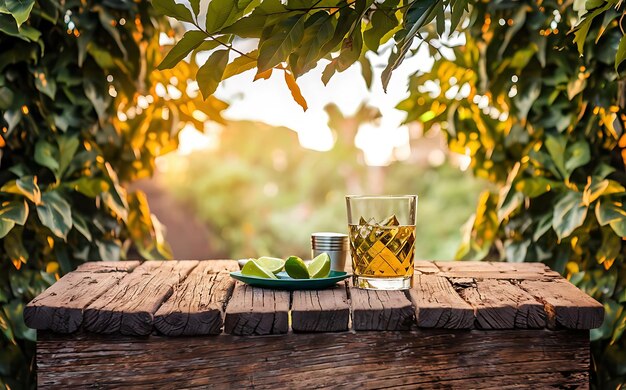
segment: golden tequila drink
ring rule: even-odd
[[[360,288],[371,289],[400,290],[410,288],[414,271],[415,223],[417,196],[413,195],[403,196],[346,196],[354,285]]]
[[[415,226],[398,225],[394,226],[384,226],[376,224],[366,224],[362,225],[349,225],[352,259],[352,265],[354,274],[367,277],[390,278],[409,277],[413,275],[415,232]]]

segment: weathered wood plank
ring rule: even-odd
[[[181,283],[175,287],[173,293],[161,306],[154,315],[154,326],[160,333],[169,336],[219,334],[223,325],[224,307],[234,287],[234,281],[228,273],[239,269],[237,261],[216,260],[212,261],[201,261]]]
[[[443,388],[588,388],[589,344],[588,332],[568,330],[558,331],[532,330],[456,331],[429,329],[403,332],[315,333],[243,338],[233,336],[164,338],[152,336],[146,339],[117,336],[88,335],[84,337],[40,334],[37,352],[38,384],[41,389],[77,387],[114,388],[179,388],[200,387],[223,388]]]
[[[551,270],[542,263],[517,263],[495,262],[457,261],[439,262],[434,263],[442,270],[438,275],[450,278],[500,279],[521,280],[540,280],[548,278],[558,278],[562,277],[558,273]]]
[[[446,278],[434,275],[414,275],[414,284],[409,293],[414,306],[418,327],[424,327],[466,329],[472,327],[474,322],[474,313],[472,307],[459,296]]]
[[[293,292],[291,312],[292,316],[292,329],[296,332],[325,332],[348,331],[350,308],[347,295],[346,284],[342,281],[333,288],[321,290],[305,290]]]
[[[526,292],[510,282],[505,280],[484,279],[477,280],[470,286],[463,285],[464,288],[459,289],[459,294],[474,308],[476,319],[475,324],[478,329],[544,328],[546,324],[546,315],[543,305]]]
[[[89,331],[101,333],[114,333],[118,332],[128,335],[146,335],[151,333],[153,328],[153,315],[162,303],[166,299],[172,294],[173,286],[181,282],[198,263],[197,261],[148,261],[138,267],[124,279],[93,302],[84,311],[84,318],[83,325]]]
[[[440,272],[440,270],[433,262],[421,260],[415,260],[414,264],[414,268],[416,272],[416,273],[429,274],[436,274]]]
[[[78,266],[74,272],[92,272],[96,273],[119,272],[131,272],[142,263],[139,261],[89,261]]]
[[[290,304],[290,292],[274,290],[260,288],[237,282],[234,289],[231,297],[226,308],[224,324],[224,330],[227,334],[240,335],[257,335],[278,334],[287,333],[289,328],[288,319],[288,315]]]
[[[30,302],[24,309],[24,318],[26,325],[33,329],[48,330],[63,333],[70,333],[76,331],[83,321],[83,309],[120,281],[126,274],[140,263],[132,261],[133,262],[115,262],[117,266],[112,266],[110,262],[92,262],[81,265],[77,271],[65,275],[44,292]]]
[[[555,279],[551,280],[525,280],[519,282],[519,286],[544,304],[546,312],[548,316],[548,326],[554,329],[557,325],[572,329],[593,329],[601,326],[604,318],[604,309],[601,304],[580,290],[568,281],[564,279]]]
[[[409,330],[414,322],[414,311],[411,303],[403,291],[365,290],[354,287],[349,287],[352,316],[352,325],[354,330],[362,331],[365,330]]]

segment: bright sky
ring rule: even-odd
[[[357,63],[344,72],[335,74],[326,87],[322,82],[320,75],[328,62],[324,60],[314,69],[300,77],[297,81],[309,107],[305,113],[293,100],[289,91],[285,84],[282,72],[275,72],[269,80],[253,80],[256,70],[251,70],[224,81],[218,88],[215,96],[231,104],[224,114],[227,119],[238,120],[255,120],[278,126],[285,126],[297,132],[302,146],[308,148],[322,151],[331,149],[334,141],[327,123],[328,119],[323,107],[329,103],[335,103],[345,115],[352,115],[363,101],[381,110],[382,117],[378,125],[367,124],[362,126],[357,134],[356,145],[364,151],[367,165],[387,165],[393,158],[394,150],[406,150],[409,140],[408,129],[400,124],[406,115],[394,107],[408,95],[407,88],[409,75],[419,70],[426,71],[430,69],[433,61],[424,44],[417,55],[407,59],[394,72],[386,94],[383,92],[380,75],[385,65],[390,51],[388,45],[382,56],[368,55],[374,69],[374,78],[372,89],[368,90],[361,76],[360,64]],[[181,149],[183,153],[199,148],[207,143],[202,134],[187,128],[180,136]],[[251,51],[253,47],[237,46],[244,52]]]

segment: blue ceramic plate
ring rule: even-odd
[[[294,279],[288,276],[286,272],[281,272],[276,275],[279,279],[272,279],[241,275],[241,271],[230,272],[230,276],[235,279],[253,286],[275,289],[286,290],[301,290],[322,289],[334,286],[337,283],[351,276],[347,272],[331,271],[329,276],[327,278],[307,279]]]

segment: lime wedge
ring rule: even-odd
[[[326,253],[322,253],[316,257],[312,260],[308,267],[308,272],[313,279],[320,278],[325,278],[329,276],[331,263],[329,255]]]
[[[287,273],[291,278],[296,279],[308,279],[310,278],[308,270],[306,265],[302,259],[296,256],[290,256],[285,262],[284,268]]]
[[[275,274],[281,272],[285,264],[285,260],[278,258],[263,256],[256,260],[259,265],[267,270],[268,270]]]
[[[270,271],[261,266],[256,260],[252,259],[246,263],[242,269],[240,274],[247,276],[251,276],[270,279],[277,279],[277,277]]]

